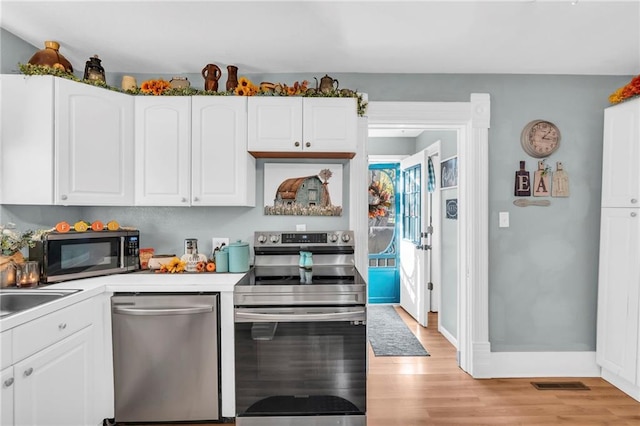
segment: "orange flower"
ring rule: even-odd
[[[164,80],[160,79],[158,80],[149,80],[142,83],[141,87],[141,91],[145,93],[149,93],[155,95],[160,95],[166,90],[170,87],[170,83]]]

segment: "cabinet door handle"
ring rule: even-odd
[[[30,368],[24,371],[24,376],[26,377],[30,376],[33,372],[33,368]]]
[[[631,217],[636,217],[637,215],[637,213],[635,212],[631,212]]]
[[[187,203],[187,199],[183,197],[182,199],[181,197],[181,202],[185,203],[186,201]]]
[[[311,146],[311,143],[310,142],[306,142],[305,145],[307,148]]]
[[[633,198],[632,197],[631,202],[632,204],[636,204],[638,201],[637,199]]]
[[[297,140],[294,144],[295,147],[299,147],[300,146],[300,142],[298,141]]]
[[[60,323],[58,327],[61,332],[63,330],[66,329],[67,325],[66,323]]]
[[[63,195],[65,194],[61,195],[61,199],[63,200],[67,200],[68,196],[67,198],[67,195]]]
[[[14,378],[13,377],[6,379],[3,383],[4,388],[9,387],[14,383]]]
[[[199,202],[200,201],[198,197],[194,197],[194,202]]]

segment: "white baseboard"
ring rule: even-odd
[[[613,373],[608,370],[603,368],[602,371],[602,378],[630,396],[636,400],[640,402],[640,387],[635,385]]]
[[[456,337],[455,337],[446,329],[440,324],[438,326],[438,332],[444,336],[457,350],[458,348],[458,343]]]
[[[597,365],[595,351],[591,352],[491,352],[489,377],[496,378],[535,377],[601,377],[601,368]]]

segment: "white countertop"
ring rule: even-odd
[[[4,331],[18,326],[39,317],[94,296],[106,292],[227,292],[233,292],[233,286],[246,274],[240,273],[159,273],[148,271],[130,273],[75,280],[38,287],[40,289],[52,290],[65,289],[76,289],[80,291],[45,304],[0,319],[0,331]],[[14,288],[6,288],[6,290],[21,290]]]

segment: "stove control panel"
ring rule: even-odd
[[[287,232],[264,231],[262,232],[256,232],[254,240],[256,247],[279,246],[328,246],[349,245],[353,245],[353,231],[334,231],[312,232],[305,231]]]

